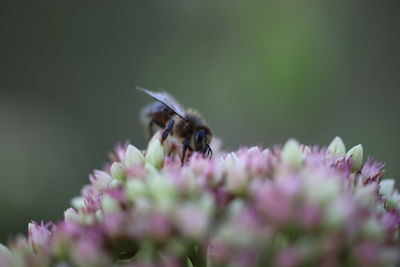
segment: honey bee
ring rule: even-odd
[[[206,156],[212,157],[212,151],[210,144],[213,135],[209,127],[197,112],[191,109],[184,110],[174,98],[167,93],[163,92],[155,92],[142,88],[136,88],[154,98],[158,102],[154,102],[144,107],[141,114],[142,121],[147,124],[147,129],[149,137],[153,135],[153,126],[155,125],[163,129],[161,136],[161,144],[170,135],[181,141],[183,146],[181,161],[182,166],[183,165],[187,150],[199,152]]]

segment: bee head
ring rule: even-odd
[[[212,151],[209,145],[210,140],[211,140],[210,136],[208,136],[206,131],[203,129],[199,129],[201,130],[196,131],[194,135],[194,141],[195,151],[200,152],[207,156],[212,156]]]

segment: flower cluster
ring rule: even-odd
[[[394,179],[383,179],[383,165],[370,159],[363,163],[363,149],[360,144],[347,151],[341,139],[337,137],[326,149],[302,145],[291,139],[282,147],[263,150],[259,147],[245,148],[229,153],[217,152],[211,160],[193,152],[182,168],[178,157],[179,143],[167,140],[162,146],[157,133],[144,152],[129,144],[119,144],[111,155],[112,162],[101,170],[94,171],[90,178],[90,184],[83,187],[81,195],[72,199],[70,208],[65,211],[63,221],[56,223],[30,223],[28,227],[28,238],[20,237],[10,242],[8,248],[0,244],[0,266],[278,266],[393,266],[399,263],[400,193],[395,189]]]

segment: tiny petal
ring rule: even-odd
[[[335,137],[328,147],[326,154],[329,157],[336,157],[341,158],[345,156],[346,152],[345,144],[341,138],[337,136],[338,137]]]
[[[151,164],[158,169],[160,169],[162,165],[164,158],[164,149],[159,140],[157,139],[153,139],[149,144],[146,155],[145,159],[146,161],[147,162]]]
[[[363,157],[363,148],[361,144],[355,146],[348,151],[345,158],[350,159],[350,160],[353,166],[352,167],[352,171],[357,172],[355,171],[359,171],[362,165]]]
[[[128,168],[132,167],[132,165],[136,164],[140,164],[144,163],[144,157],[142,152],[134,146],[129,144],[126,150],[124,161],[125,167]]]
[[[303,153],[302,153],[300,145],[298,141],[294,139],[289,139],[285,144],[282,150],[282,161],[288,164],[293,165],[299,167],[301,164],[303,160]]]

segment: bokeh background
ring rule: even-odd
[[[114,144],[128,139],[142,149],[145,145],[142,126],[138,119],[139,111],[151,98],[134,90],[136,84],[154,90],[163,88],[179,99],[184,106],[199,109],[222,141],[224,149],[234,149],[244,145],[273,145],[294,137],[306,144],[326,145],[338,134],[349,147],[362,142],[365,153],[387,163],[386,177],[400,177],[399,150],[400,44],[399,1],[310,1],[306,4],[301,1],[144,1],[50,1],[46,4],[39,1],[1,1],[0,14],[0,243],[21,232],[25,234],[29,220],[60,220],[72,197],[78,194],[82,185],[88,183],[88,175],[94,168],[101,168]]]

